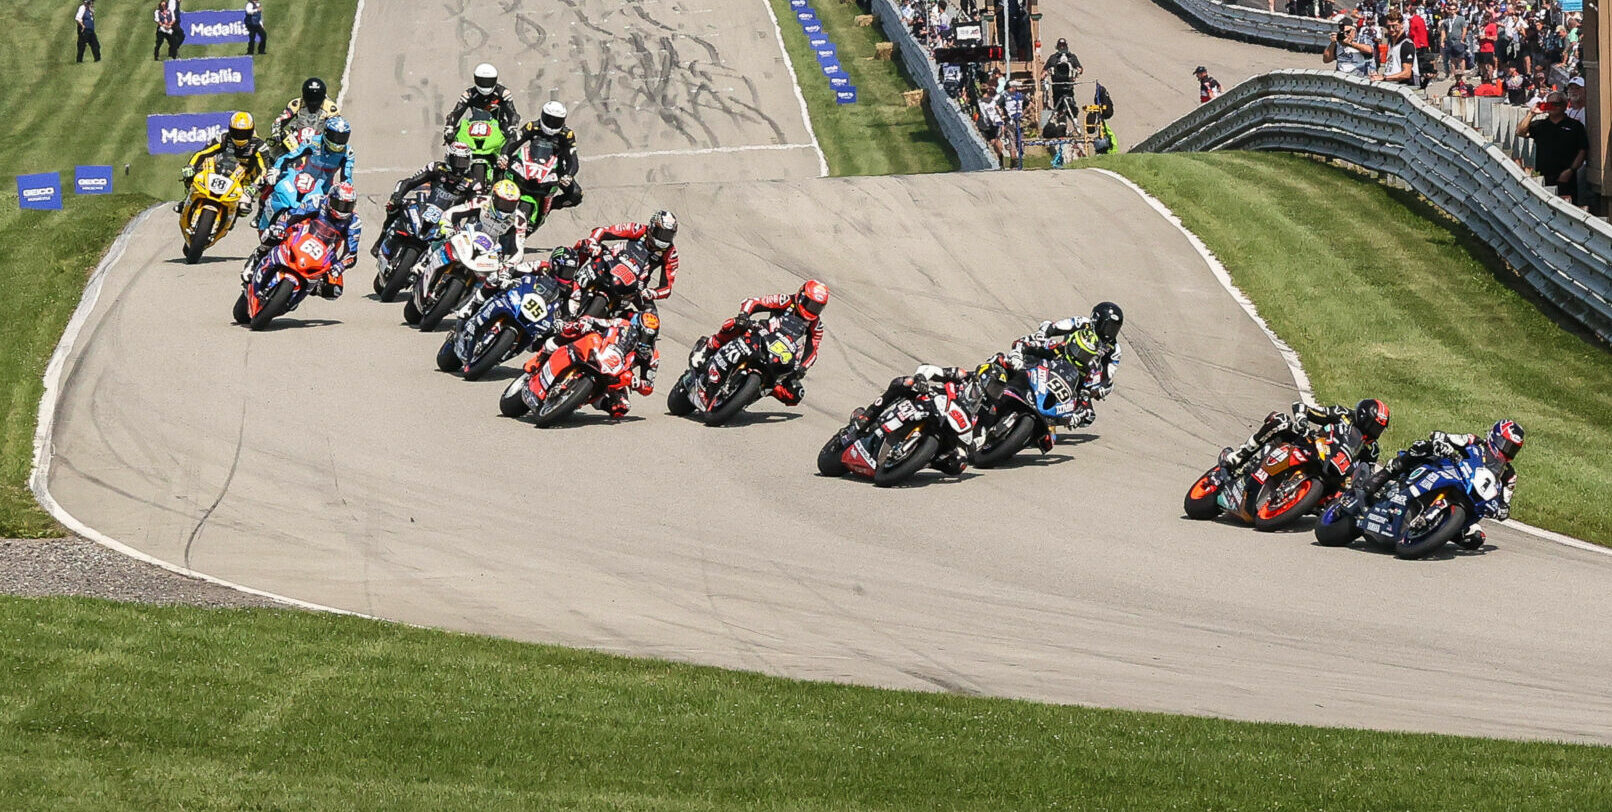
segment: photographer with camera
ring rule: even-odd
[[[1545,100],[1533,106],[1519,123],[1516,130],[1517,137],[1533,139],[1536,147],[1535,166],[1542,176],[1542,181],[1547,188],[1554,187],[1557,194],[1574,200],[1577,184],[1576,173],[1586,160],[1589,143],[1585,126],[1566,114],[1566,95],[1559,91],[1550,91]],[[1537,118],[1542,113],[1546,114],[1544,119]]]
[[[1323,54],[1323,63],[1336,63],[1338,72],[1365,78],[1369,77],[1374,43],[1370,38],[1370,34],[1357,27],[1354,19],[1346,16],[1340,20],[1339,31],[1330,37],[1330,41]]]

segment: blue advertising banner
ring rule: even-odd
[[[248,39],[243,10],[212,10],[186,11],[182,14],[186,45],[206,45],[246,43]]]
[[[819,64],[825,77],[839,74],[844,72],[840,64],[837,59],[832,57],[827,59],[819,58]]]
[[[59,172],[48,172],[17,176],[16,180],[20,208],[36,210],[60,210],[62,206],[62,190]]]
[[[848,88],[837,90],[835,94],[836,103],[841,105],[846,104],[853,104],[857,103],[857,89],[853,86]]]
[[[820,62],[826,59],[837,59],[837,47],[831,43],[826,46],[815,48],[815,55]]]
[[[808,7],[796,11],[795,15],[799,23],[803,25],[812,24],[816,24],[819,22],[814,10]]]
[[[204,58],[172,60],[164,62],[167,95],[172,96],[255,92],[254,62],[251,56]]]
[[[850,77],[843,73],[839,74],[829,75],[828,79],[831,89],[838,90],[851,89]]]
[[[809,4],[808,0],[789,0],[789,4],[791,9],[796,11],[809,8]]]
[[[815,49],[830,45],[831,41],[823,34],[807,34],[809,48]]]
[[[191,153],[217,139],[227,130],[231,112],[214,112],[164,115],[160,114],[149,115],[147,120],[148,140],[148,153],[153,154]]]
[[[76,166],[75,171],[75,193],[82,195],[109,194],[113,192],[113,166],[92,166]]]
[[[1560,7],[1563,12],[1582,12],[1583,8],[1583,0],[1563,0]]]
[[[822,30],[821,23],[814,21],[808,24],[803,22],[802,26],[804,31],[808,36],[820,33]]]

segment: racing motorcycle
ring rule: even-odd
[[[832,437],[820,451],[817,462],[819,471],[823,476],[836,477],[852,472],[872,478],[876,486],[888,487],[900,484],[930,465],[945,445],[958,444],[970,450],[975,442],[975,420],[972,415],[983,399],[983,389],[976,377],[961,385],[948,383],[941,387],[931,384],[909,397],[896,400],[864,431],[858,429],[854,419]]]
[[[403,208],[389,232],[381,235],[381,251],[377,260],[378,270],[372,284],[381,301],[389,303],[405,288],[414,283],[418,261],[431,249],[430,236],[437,233],[445,211],[460,202],[457,197],[446,191],[439,191],[434,187],[421,193],[412,193],[402,203]]]
[[[477,286],[483,284],[488,276],[499,270],[502,265],[498,241],[480,229],[477,223],[471,222],[441,239],[431,247],[432,257],[417,266],[420,270],[415,283],[413,294],[404,306],[404,320],[425,332],[433,330],[452,312],[464,304]]]
[[[1354,512],[1345,511],[1341,501],[1328,506],[1314,529],[1318,544],[1325,546],[1346,546],[1362,534],[1369,540],[1392,547],[1398,558],[1421,559],[1451,541],[1470,551],[1482,546],[1482,538],[1467,539],[1465,531],[1499,506],[1501,483],[1497,473],[1504,465],[1480,444],[1467,447],[1461,457],[1421,465],[1398,479],[1387,483],[1370,504],[1363,504]],[[1362,465],[1357,475],[1361,482],[1373,471],[1373,465]]]
[[[533,351],[554,332],[567,292],[561,283],[546,274],[529,274],[520,278],[512,288],[492,296],[470,317],[462,320],[437,352],[437,365],[443,372],[461,372],[465,380],[476,380],[501,363],[524,351]]]
[[[502,152],[507,140],[505,131],[492,114],[484,110],[472,109],[469,115],[461,120],[454,140],[469,145],[472,151],[471,176],[481,181],[487,188],[491,187],[493,168]]]
[[[232,155],[224,153],[204,159],[191,179],[187,197],[180,211],[179,227],[185,244],[184,257],[187,264],[194,264],[199,261],[204,251],[227,235],[244,209],[250,211],[250,201],[242,201],[246,193],[243,184],[246,168]]]
[[[803,353],[810,328],[798,315],[789,312],[771,317],[765,321],[748,323],[744,332],[712,353],[700,368],[691,367],[675,383],[668,396],[668,410],[672,415],[683,416],[699,410],[707,426],[722,425],[772,389],[779,380],[795,371],[797,360]]]
[[[333,269],[346,238],[318,217],[296,225],[259,263],[250,276],[234,306],[233,317],[237,324],[246,324],[254,331],[262,330],[274,319],[296,308]]]
[[[551,210],[553,197],[561,186],[558,167],[559,161],[552,144],[546,141],[527,141],[515,155],[509,157],[504,177],[513,181],[521,190],[520,210],[527,223],[531,223],[528,234],[535,233],[545,221]]]
[[[503,415],[513,418],[534,412],[534,424],[540,427],[553,425],[587,402],[604,409],[604,399],[610,391],[624,389],[631,385],[639,337],[645,329],[659,330],[658,317],[653,313],[639,313],[631,320],[619,319],[606,330],[590,329],[578,338],[547,355],[536,355],[525,363],[523,374],[511,382],[500,397],[499,408]]]
[[[974,462],[982,468],[994,467],[1007,461],[1038,437],[1044,438],[1042,448],[1050,451],[1054,423],[1067,423],[1080,404],[1077,395],[1085,374],[1064,358],[1060,356],[1044,360],[1008,376],[1006,368],[993,361],[982,367],[981,371],[986,380],[986,406],[982,409],[979,420],[980,444]]]
[[[1350,483],[1358,456],[1365,446],[1365,439],[1353,425],[1340,421],[1315,438],[1299,442],[1274,443],[1261,450],[1259,464],[1246,474],[1233,479],[1226,474],[1226,456],[1232,449],[1224,450],[1219,464],[1200,477],[1189,490],[1184,502],[1184,512],[1191,519],[1210,519],[1226,512],[1252,524],[1257,531],[1272,531],[1288,526],[1301,517],[1337,499]]]
[[[597,317],[620,311],[624,304],[635,300],[640,294],[640,281],[649,278],[649,264],[648,249],[638,241],[630,241],[605,251],[598,256],[585,261],[576,273],[575,281],[579,290],[582,314]]]
[[[266,204],[261,207],[255,227],[261,235],[281,213],[299,206],[312,197],[322,196],[326,193],[325,184],[315,175],[305,172],[289,173],[274,185]]]

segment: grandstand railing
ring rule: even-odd
[[[938,66],[928,48],[918,41],[903,23],[895,0],[873,0],[872,8],[886,34],[895,45],[895,49],[907,72],[924,91],[933,116],[943,135],[956,152],[962,169],[966,171],[998,169],[999,163],[972,120],[945,92],[940,84]]]
[[[1397,177],[1417,193],[1464,225],[1508,262],[1536,292],[1605,341],[1612,339],[1612,225],[1567,203],[1527,175],[1510,156],[1464,122],[1428,104],[1411,87],[1347,77],[1333,71],[1283,70],[1251,78],[1159,131],[1135,147],[1134,152],[1180,152],[1222,149],[1281,150],[1324,156]]]

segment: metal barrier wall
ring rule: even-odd
[[[964,172],[999,168],[999,162],[979,133],[974,123],[945,92],[940,84],[938,67],[927,48],[923,47],[902,22],[895,0],[873,0],[872,8],[887,37],[893,42],[907,72],[924,91],[933,116],[947,141],[952,145]]]
[[[1426,103],[1409,87],[1358,79],[1327,71],[1285,70],[1254,77],[1186,115],[1133,148],[1135,152],[1179,152],[1221,149],[1282,150],[1325,156],[1398,177],[1413,190],[1466,226],[1515,268],[1534,290],[1607,342],[1612,337],[1612,225],[1566,203],[1529,177],[1505,152],[1462,121]]]
[[[1287,49],[1320,53],[1329,44],[1329,35],[1337,31],[1337,24],[1329,20],[1296,16],[1221,2],[1217,0],[1157,0],[1162,4],[1186,18],[1197,27],[1213,34]]]

